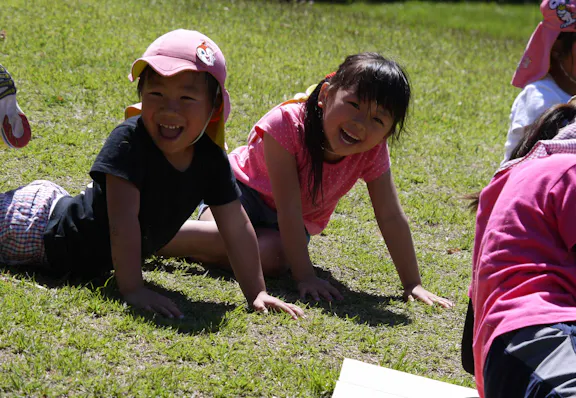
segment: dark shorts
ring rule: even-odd
[[[497,337],[491,345],[484,367],[484,390],[486,398],[553,398],[576,397],[576,327],[574,322],[549,325],[543,325],[528,327]]]
[[[277,212],[265,203],[257,191],[238,181],[236,182],[241,191],[241,196],[239,199],[254,228],[270,228],[279,230]],[[202,202],[199,207],[198,218],[209,206]],[[310,234],[305,230],[308,242],[310,241]]]

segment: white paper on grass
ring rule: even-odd
[[[477,390],[406,373],[351,359],[345,358],[332,398],[351,398],[355,397],[370,398],[478,398]]]

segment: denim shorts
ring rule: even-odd
[[[239,199],[254,228],[270,228],[279,230],[277,212],[266,204],[258,192],[252,188],[238,181],[236,182],[241,191],[241,195]],[[198,217],[200,217],[209,206],[202,202],[199,206]],[[305,230],[308,243],[310,240],[310,234]]]
[[[576,396],[576,327],[574,322],[543,325],[526,327],[497,337],[491,345],[484,367],[484,392],[486,397],[491,398],[559,398]]]

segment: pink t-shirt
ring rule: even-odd
[[[481,193],[477,216],[473,263],[473,274],[470,292],[475,314],[473,346],[477,388],[483,398],[483,371],[486,356],[494,339],[502,334],[528,326],[558,323],[576,320],[576,254],[572,249],[576,243],[576,154],[555,154],[542,158],[528,161],[497,175]]]
[[[238,180],[259,192],[264,202],[272,208],[276,209],[269,176],[265,163],[263,137],[265,133],[271,136],[296,159],[300,184],[303,217],[306,229],[311,235],[318,234],[326,227],[339,199],[351,189],[360,177],[367,182],[373,181],[389,169],[389,155],[386,141],[366,152],[345,157],[336,164],[323,163],[322,197],[319,193],[315,207],[310,197],[307,184],[310,167],[307,152],[303,142],[305,103],[282,103],[270,111],[252,128],[247,145],[237,148],[229,156],[230,163]]]

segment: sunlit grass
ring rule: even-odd
[[[502,157],[510,105],[518,91],[508,84],[527,40],[539,17],[538,7],[467,3],[401,3],[345,6],[239,1],[89,1],[3,0],[0,15],[0,30],[6,30],[6,40],[0,40],[0,62],[15,76],[20,103],[32,122],[33,141],[22,151],[0,150],[0,189],[10,189],[35,179],[51,179],[77,194],[89,180],[87,173],[109,131],[122,120],[124,106],[137,100],[135,85],[126,80],[131,64],[157,36],[179,27],[200,30],[218,43],[227,57],[232,108],[227,141],[231,149],[243,143],[251,126],[269,109],[337,68],[346,55],[361,51],[379,51],[402,62],[413,84],[414,100],[405,137],[391,147],[392,170],[404,209],[409,216],[425,287],[456,302],[456,307],[449,311],[401,301],[399,280],[378,231],[364,184],[360,184],[341,202],[326,232],[311,241],[312,258],[323,276],[331,279],[346,296],[343,302],[307,307],[308,318],[295,322],[283,314],[258,315],[247,311],[237,283],[228,276],[176,260],[152,260],[146,267],[146,279],[172,296],[186,313],[185,321],[176,323],[134,312],[119,300],[113,281],[96,281],[91,285],[28,275],[10,267],[0,275],[0,395],[92,396],[331,396],[344,356],[472,387],[474,381],[460,368],[459,345],[469,279],[474,222],[461,195],[478,190],[487,182]],[[290,280],[267,280],[271,292],[293,302],[298,297]]]

